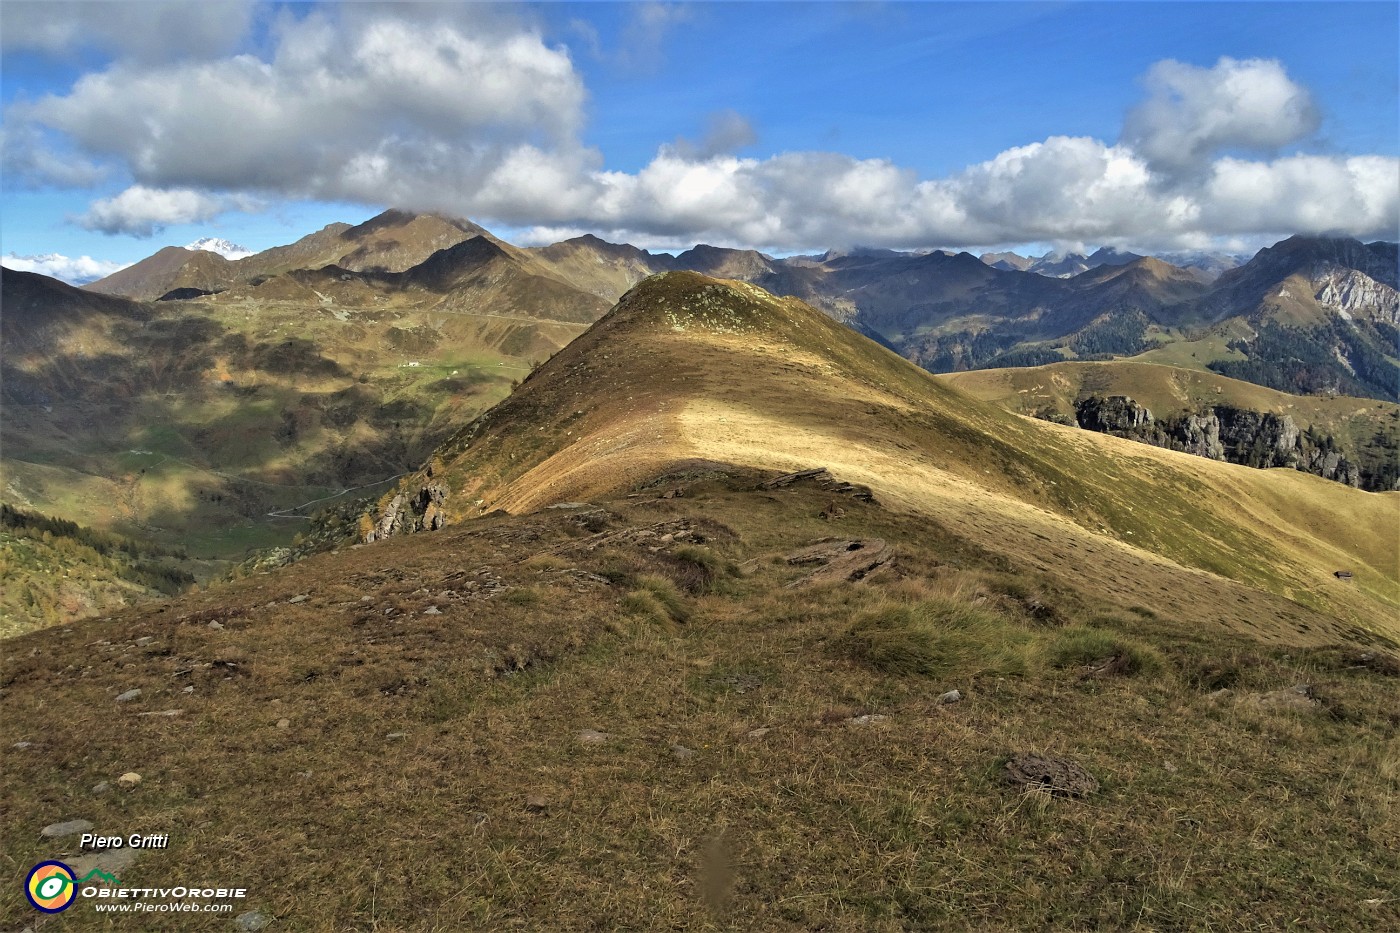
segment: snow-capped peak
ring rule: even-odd
[[[183,247],[188,250],[202,250],[216,253],[231,261],[254,255],[252,251],[221,238],[205,237]]]

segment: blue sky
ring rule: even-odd
[[[1400,187],[1399,6],[1393,3],[924,3],[488,4],[40,3],[6,0],[0,7],[4,157],[0,249],[7,257],[58,254],[45,268],[74,280],[210,234],[257,250],[287,242],[335,220],[357,222],[390,205],[467,215],[518,242],[539,243],[586,231],[652,248],[678,249],[700,241],[786,252],[850,245],[974,248],[1120,245],[1142,249],[1251,248],[1297,231],[1395,238]]]

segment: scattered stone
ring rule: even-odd
[[[361,597],[359,601],[362,602],[373,602],[373,597],[367,594]]]
[[[423,615],[441,615],[442,613],[440,609],[435,605],[429,607],[423,611]]]
[[[1012,757],[1006,764],[1007,777],[1010,783],[1048,790],[1053,795],[1065,797],[1079,797],[1094,793],[1099,789],[1099,782],[1077,763],[1063,758],[1033,754],[1020,754]]]
[[[142,690],[139,688],[134,688],[119,694],[116,698],[116,702],[128,702],[136,699],[142,695]]]
[[[152,636],[143,636],[135,640],[135,645],[138,647],[146,647],[153,643],[156,639]]]
[[[142,780],[142,776],[138,773],[133,771],[122,774],[118,779],[119,786],[126,788],[131,788],[140,784]]]
[[[749,731],[746,735],[750,739],[760,739],[764,737],[770,732],[772,731],[772,727],[761,727]]]
[[[91,792],[95,795],[100,795],[109,792],[111,788],[111,784],[105,780],[97,784],[93,787]]]
[[[865,714],[849,718],[844,722],[848,725],[855,725],[860,726],[872,724],[887,720],[889,716],[878,714]]]
[[[399,739],[405,739],[409,734],[405,732],[393,732],[386,735],[386,739],[394,740]]]
[[[94,826],[90,821],[82,819],[77,819],[47,825],[40,831],[45,838],[58,838],[90,832]]]
[[[582,502],[563,502],[548,506],[549,509],[566,509],[568,510],[584,508],[588,506],[588,503]]]
[[[1168,760],[1163,762],[1163,768],[1169,773],[1176,774],[1180,769],[1172,761]]]
[[[697,752],[680,744],[670,745],[670,751],[675,758],[682,760],[688,760],[695,757]]]
[[[959,690],[954,689],[940,695],[937,702],[941,705],[948,705],[960,702],[963,698]]]
[[[1380,652],[1372,651],[1350,654],[1346,659],[1347,663],[1355,667],[1365,668],[1381,675],[1395,677],[1400,675],[1400,659]]]
[[[1243,703],[1254,708],[1308,710],[1318,708],[1320,705],[1314,697],[1311,685],[1300,684],[1290,688],[1282,689],[1260,694],[1253,694],[1243,699]]]
[[[300,594],[287,600],[289,604],[297,604],[305,601],[309,599],[309,594]]]
[[[234,922],[237,929],[249,933],[257,933],[271,924],[271,918],[258,909],[240,914]]]
[[[68,862],[77,877],[81,878],[86,876],[94,870],[115,876],[120,880],[119,873],[130,867],[143,850],[125,847],[112,849],[88,855],[80,856]]]
[[[216,620],[208,622],[208,626],[209,628],[216,631],[223,630],[225,627],[221,623]]]
[[[22,750],[31,747],[33,743],[26,741],[22,741],[12,744],[14,748]]]
[[[193,685],[189,685],[184,688],[182,692],[187,694],[195,692],[195,687]]]
[[[286,718],[282,718],[277,721],[276,728],[280,730],[287,730],[290,728],[291,724],[290,720]]]
[[[535,793],[527,795],[525,803],[526,809],[535,812],[541,812],[548,809],[549,804],[547,799],[543,794]]]
[[[583,744],[603,744],[612,738],[612,734],[591,729],[586,729],[578,732],[576,736],[577,740]]]

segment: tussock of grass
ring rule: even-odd
[[[1124,674],[1157,674],[1163,669],[1163,660],[1155,650],[1115,632],[1089,625],[1074,625],[1058,631],[1046,650],[1050,665],[1059,668],[1066,668],[1086,666],[1117,655],[1122,655],[1126,663]]]
[[[668,569],[678,585],[691,595],[699,595],[713,591],[717,583],[735,571],[731,564],[710,548],[692,545],[684,545],[672,550]]]
[[[681,592],[671,580],[657,574],[643,574],[636,579],[637,589],[623,597],[622,606],[629,613],[652,619],[660,623],[685,623],[690,617],[690,610]]]
[[[515,606],[533,606],[538,604],[542,601],[541,593],[534,587],[514,587],[507,591],[504,596],[505,601]]]
[[[882,673],[941,677],[956,673],[1019,675],[1026,673],[1033,635],[1002,615],[953,598],[939,597],[912,604],[892,603],[860,616],[838,643],[843,654]]]
[[[568,569],[572,566],[569,561],[557,555],[549,553],[542,553],[530,557],[522,562],[524,566],[534,570],[544,572]]]

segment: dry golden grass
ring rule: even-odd
[[[13,639],[0,670],[0,745],[6,748],[0,845],[15,880],[36,860],[72,854],[72,845],[39,837],[46,823],[86,817],[104,833],[171,832],[171,849],[147,853],[122,874],[130,886],[176,876],[246,884],[251,901],[286,930],[708,929],[825,930],[1389,928],[1400,921],[1394,662],[1351,646],[1268,645],[1154,612],[1155,598],[1129,612],[1051,574],[1019,567],[929,518],[849,499],[835,523],[819,518],[832,494],[810,483],[758,492],[753,472],[705,479],[676,477],[593,507],[496,518],[328,555],[149,609]],[[884,539],[895,559],[860,583],[789,589],[804,572],[783,555],[826,535]],[[1080,801],[1018,790],[1003,781],[1002,762],[1020,751],[1067,755],[1099,778],[1101,791]],[[852,634],[906,610],[918,621],[935,664],[888,671],[852,650]],[[1114,676],[1089,676],[1096,649],[1130,647],[1158,660]],[[0,889],[0,926],[42,928],[14,883]],[[227,930],[228,918],[149,916],[139,929]],[[1311,683],[1317,706],[1276,710],[1250,698]],[[703,541],[603,536],[684,521]],[[684,606],[684,621],[628,608],[637,595]],[[89,788],[131,769],[144,775],[138,788],[94,796]],[[62,916],[65,928],[102,928],[100,916],[82,903]],[[116,705],[114,693],[140,686],[140,700]],[[710,566],[709,581],[692,587],[694,566]],[[940,706],[938,696],[956,687],[964,701]],[[172,719],[139,713],[182,708]]]
[[[683,461],[697,459],[784,471],[824,466],[842,480],[868,485],[889,507],[936,519],[962,538],[1110,600],[1122,600],[1125,580],[1159,610],[1192,621],[1214,621],[1251,636],[1318,643],[1370,634],[1400,639],[1400,493],[1369,494],[1296,472],[1251,470],[1017,416],[963,394],[794,299],[778,299],[750,285],[673,272],[650,280],[631,291],[617,309],[543,368],[505,403],[444,447],[456,520],[499,508],[520,513],[554,502],[608,494]],[[1332,620],[1321,625],[1296,618],[1296,604],[1305,604]],[[1350,570],[1355,581],[1339,582],[1335,570]]]

